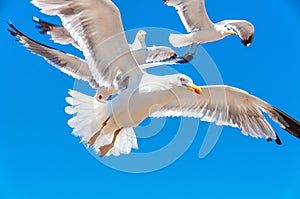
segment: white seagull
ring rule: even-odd
[[[182,57],[188,61],[192,59],[196,53],[198,46],[202,44],[215,41],[220,40],[227,36],[232,35],[239,35],[243,44],[246,46],[249,46],[253,40],[254,36],[254,26],[250,22],[243,20],[227,20],[221,21],[217,23],[213,23],[210,19],[206,11],[205,4],[204,0],[163,0],[166,5],[175,7],[185,28],[189,33],[187,34],[170,34],[169,40],[171,44],[175,47],[181,47],[185,46],[190,45],[187,53]],[[195,43],[197,44],[193,52],[190,56],[189,54],[192,47]]]
[[[113,95],[117,94],[118,91],[112,87],[113,88],[107,88],[99,85],[93,77],[89,68],[86,62],[80,58],[75,56],[53,48],[46,45],[40,43],[32,39],[24,34],[16,28],[12,23],[8,23],[12,30],[8,29],[8,30],[13,36],[17,37],[19,42],[26,48],[31,52],[40,56],[44,58],[47,62],[66,74],[76,79],[81,80],[88,82],[91,87],[96,89],[96,93],[94,97],[98,100],[104,100]],[[167,62],[159,62],[143,64],[139,65],[140,68],[144,70],[153,67],[167,65],[172,65],[177,63],[173,61],[169,61]],[[163,56],[163,52],[161,55],[156,55],[154,54],[148,57],[157,56]],[[134,53],[134,51],[130,51],[134,54],[132,55],[138,56],[138,53]]]
[[[143,30],[139,30],[137,33],[133,43],[128,45],[130,48],[139,65],[146,63],[164,61],[172,59],[177,57],[178,55],[174,50],[168,47],[164,46],[157,46],[147,47],[145,39],[147,33]],[[66,44],[71,44],[75,47],[80,50],[80,48],[77,43],[72,37],[68,31],[62,26],[60,26],[47,22],[36,17],[32,18],[38,25],[36,26],[40,31],[41,34],[47,34],[51,36],[50,39],[57,43],[65,45]]]
[[[50,15],[57,15],[61,18],[63,25],[82,49],[92,74],[97,83],[109,88],[113,86],[120,93],[110,101],[100,102],[91,97],[76,91],[69,91],[71,96],[66,99],[71,106],[66,107],[66,112],[75,116],[68,123],[73,129],[74,134],[81,137],[82,141],[91,146],[103,156],[126,154],[130,153],[132,148],[137,148],[137,142],[133,129],[148,116],[157,117],[174,116],[195,117],[205,121],[214,122],[219,125],[226,125],[240,128],[243,134],[261,138],[265,138],[270,142],[273,138],[278,144],[282,144],[279,138],[261,112],[266,113],[284,129],[300,139],[300,123],[286,114],[265,102],[239,89],[226,86],[205,86],[201,87],[195,86],[190,78],[181,74],[162,76],[151,75],[141,70],[129,49],[124,32],[119,11],[112,1],[106,0],[31,0],[33,4],[40,8],[43,13]]]

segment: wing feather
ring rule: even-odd
[[[126,87],[128,81],[124,81],[134,76],[138,76],[142,74],[135,60],[130,52],[122,24],[119,9],[109,0],[84,0],[86,1],[78,0],[69,1],[63,0],[32,0],[31,3],[40,8],[42,13],[50,15],[57,15],[62,19],[62,24],[68,31],[82,50],[86,60],[94,78],[100,86],[111,87],[113,85]],[[116,83],[116,79],[119,81]]]
[[[70,54],[68,54],[50,47],[37,42],[33,40],[21,32],[11,24],[8,25],[13,29],[8,31],[20,40],[17,40],[24,45],[23,46],[33,53],[38,55],[42,57],[49,63],[61,71],[71,76],[76,79],[87,81],[92,87],[97,88],[98,86],[92,75],[86,62],[83,60]]]
[[[154,46],[150,47],[147,47],[148,52],[148,56],[147,57],[146,62],[155,62],[164,61],[169,59],[176,58],[178,55],[174,50],[168,47],[164,46]]]
[[[71,44],[75,47],[80,50],[80,49],[77,43],[72,37],[68,31],[62,26],[59,26],[42,20],[36,17],[33,18],[33,19],[38,25],[35,27],[39,29],[41,34],[47,34],[51,36],[50,39],[56,43],[58,43],[64,45]]]
[[[203,121],[214,122],[218,125],[222,125],[234,127],[238,127],[244,135],[248,135],[259,138],[265,138],[269,141],[273,139],[275,140],[277,144],[281,144],[279,137],[263,115],[263,111],[267,114],[286,131],[300,139],[300,123],[278,109],[240,89],[227,86],[206,86],[202,88],[203,91],[199,96],[190,91],[182,90],[175,92],[175,96],[159,110],[155,110],[151,115],[151,117],[177,117],[181,116],[198,118]]]
[[[207,29],[213,26],[213,24],[210,19],[206,11],[205,4],[204,0],[164,0],[164,3],[168,5],[168,6],[172,6],[175,7],[178,12],[178,13],[183,24],[187,31],[190,32],[194,30]]]

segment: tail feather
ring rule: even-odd
[[[189,45],[190,45],[194,42],[188,34],[170,34],[169,39],[170,43],[175,47],[183,47]]]
[[[103,122],[109,117],[109,113],[108,106],[106,102],[101,102],[92,97],[76,91],[70,89],[69,93],[71,97],[67,97],[66,101],[71,105],[65,108],[66,113],[74,116],[68,121],[68,125],[73,129],[72,134],[76,136],[81,137],[81,142],[87,143],[94,134],[100,129]],[[126,128],[121,131],[117,137],[114,146],[106,155],[107,156],[112,155],[117,156],[121,154],[129,154],[132,148],[137,148],[137,140],[134,132],[132,128]],[[113,138],[114,132],[100,134],[93,146],[96,153],[99,153],[99,148],[105,145],[110,144]]]

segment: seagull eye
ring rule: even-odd
[[[228,32],[230,29],[231,28],[227,28]]]
[[[186,82],[186,79],[182,78],[180,78],[181,83],[182,82]]]

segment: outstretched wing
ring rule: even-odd
[[[205,29],[207,29],[213,26],[213,24],[208,16],[208,15],[206,11],[205,4],[204,0],[163,0],[166,5],[175,7],[178,12],[178,13],[183,24],[187,31],[190,32],[194,30]]]
[[[42,20],[36,17],[33,17],[33,19],[38,25],[35,27],[41,30],[39,32],[42,34],[47,34],[51,36],[50,39],[57,43],[64,45],[71,44],[75,47],[80,50],[78,45],[76,41],[74,40],[70,34],[63,26],[59,26]]]
[[[277,144],[282,144],[278,136],[266,119],[262,113],[263,111],[267,114],[286,131],[300,139],[300,123],[286,114],[276,108],[244,91],[236,88],[225,86],[206,86],[202,88],[203,92],[199,95],[195,95],[193,92],[185,91],[175,92],[174,98],[165,105],[152,113],[151,117],[166,117],[170,116],[175,117],[179,117],[179,116],[200,118],[201,121],[214,122],[218,125],[222,125],[234,127],[238,127],[244,135],[249,135],[258,138],[266,138],[269,142],[274,138]]]
[[[99,85],[102,85],[109,88],[116,84],[120,90],[125,88],[129,82],[128,79],[142,75],[142,71],[139,69],[138,65],[130,52],[122,24],[119,9],[109,0],[84,0],[86,1],[78,0],[67,1],[65,0],[32,0],[31,3],[40,8],[42,13],[50,15],[57,15],[62,19],[62,24],[68,31],[81,48],[93,76]]]
[[[225,20],[217,23],[218,25],[222,25],[231,27],[237,31],[239,36],[241,39],[242,43],[246,46],[250,46],[254,38],[254,34],[255,30],[253,24],[250,23],[250,22],[243,20]]]
[[[148,52],[148,56],[147,57],[146,62],[155,62],[164,61],[169,59],[176,58],[178,55],[174,50],[168,47],[162,46],[153,46],[151,47],[147,47]]]
[[[86,62],[83,60],[70,54],[68,54],[50,47],[37,42],[28,37],[17,29],[11,24],[8,25],[12,28],[12,30],[8,30],[11,34],[19,39],[18,41],[23,44],[23,46],[33,53],[38,55],[42,57],[49,63],[54,66],[61,71],[77,79],[87,81],[92,87],[97,88],[98,86],[97,82],[94,79],[92,75]]]

